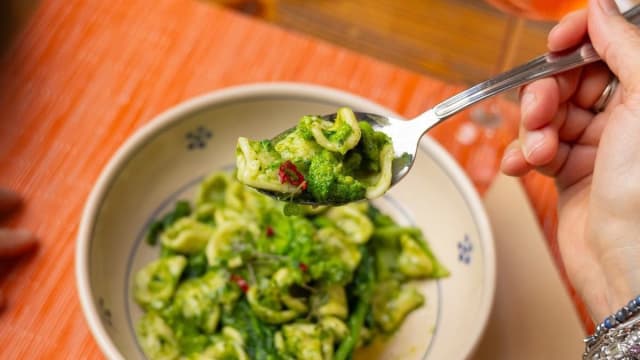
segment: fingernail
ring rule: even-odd
[[[612,15],[613,14],[618,14],[620,13],[618,8],[614,0],[599,0],[598,3],[600,7],[603,11],[604,13]]]
[[[521,100],[521,104],[523,115],[529,112],[536,102],[536,95],[532,92],[525,92],[522,97]]]
[[[507,148],[506,148],[503,155],[501,163],[501,167],[508,163],[511,159],[515,157],[520,150],[516,147],[511,146]]]
[[[556,31],[560,28],[560,23],[557,24],[550,30],[548,35],[547,38],[551,38]]]
[[[539,131],[534,131],[528,132],[525,136],[524,147],[523,151],[528,161],[529,157],[543,144],[544,140],[544,132],[537,130]]]

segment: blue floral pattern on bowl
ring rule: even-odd
[[[208,142],[213,136],[212,131],[205,127],[201,125],[193,130],[188,132],[185,136],[187,143],[187,150],[194,150],[201,149],[205,148]]]
[[[467,234],[465,234],[464,239],[464,240],[458,242],[457,247],[458,245],[458,260],[463,263],[468,265],[471,261],[471,255],[473,250],[473,246]]]
[[[109,326],[113,326],[112,321],[112,315],[111,311],[105,304],[103,297],[99,297],[98,302],[99,310],[105,321]]]

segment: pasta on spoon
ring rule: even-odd
[[[370,124],[359,120],[350,108],[339,108],[333,122],[318,116],[304,116],[292,130],[273,139],[256,141],[241,136],[238,140],[236,154],[237,177],[240,182],[273,195],[278,199],[303,203],[326,204],[341,204],[366,199],[372,199],[383,195],[389,188],[391,184],[394,155],[392,140],[384,133],[374,130]]]

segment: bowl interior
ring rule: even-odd
[[[303,115],[313,113],[321,114],[334,112],[338,106],[350,106],[357,110],[388,113],[385,109],[354,96],[332,90],[298,85],[264,85],[223,92],[194,101],[162,115],[129,141],[105,170],[85,211],[79,238],[78,258],[79,290],[91,328],[105,354],[110,357],[132,359],[145,358],[135,340],[134,325],[141,313],[130,292],[133,274],[159,254],[159,248],[146,245],[144,238],[149,223],[172,207],[177,199],[191,199],[200,180],[211,171],[233,168],[236,137],[267,138],[292,125]],[[469,182],[448,155],[429,139],[424,139],[413,170],[404,180],[376,203],[399,222],[420,226],[437,256],[451,271],[451,276],[443,280],[417,283],[427,298],[426,306],[413,313],[398,332],[383,345],[377,344],[361,352],[358,359],[383,359],[464,358],[472,350],[483,330],[493,298],[495,270],[493,243],[484,211]]]

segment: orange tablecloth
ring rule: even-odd
[[[162,111],[187,98],[227,86],[260,81],[292,81],[309,82],[338,88],[364,96],[409,117],[417,114],[461,88],[443,83],[307,37],[287,32],[267,24],[200,2],[171,0],[108,0],[63,1],[42,0],[40,6],[0,62],[0,185],[18,190],[27,198],[24,210],[1,225],[31,228],[42,239],[38,252],[15,261],[0,262],[0,286],[8,300],[7,308],[0,315],[0,357],[7,359],[99,358],[100,354],[84,320],[75,290],[74,267],[75,236],[84,202],[102,168],[120,144],[134,131]],[[435,130],[432,135],[446,147],[468,172],[494,165],[505,139],[514,134],[515,112],[513,106],[504,105],[514,116],[494,138],[484,141],[461,142],[458,135],[467,114],[463,114]],[[549,180],[530,175],[524,182],[556,258],[555,229],[555,193]],[[483,191],[487,184],[479,183],[478,188]]]

